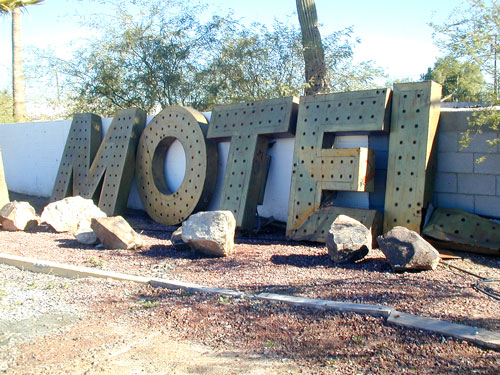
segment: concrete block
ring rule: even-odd
[[[489,196],[477,195],[473,197],[475,202],[474,209],[474,213],[491,217],[500,218],[500,196]]]
[[[474,168],[473,157],[473,153],[464,153],[451,152],[447,153],[438,153],[437,168],[437,172],[460,173],[473,173]]]
[[[469,127],[469,122],[468,118],[472,117],[474,111],[469,108],[462,109],[454,108],[441,108],[440,118],[439,125],[439,131],[455,131],[457,132],[462,131],[466,131]]]
[[[445,193],[435,193],[433,203],[435,207],[459,208],[468,212],[474,212],[474,196],[472,195],[461,194]]]
[[[438,134],[438,149],[437,147],[438,152],[454,152],[458,151],[459,147],[458,140],[458,132],[452,131],[439,131]]]
[[[500,153],[494,153],[488,154],[476,153],[472,155],[474,155],[474,173],[485,174],[500,175]],[[475,161],[483,156],[486,157],[484,161],[477,163]]]
[[[457,193],[457,175],[453,173],[436,173],[435,177],[434,188],[434,192],[439,193]]]
[[[489,153],[498,151],[498,146],[491,147],[487,142],[487,140],[492,140],[497,138],[498,134],[495,132],[485,132],[481,134],[471,135],[471,139],[468,146],[464,149],[460,144],[459,148],[459,152],[474,152]],[[464,134],[463,132],[458,134],[458,140],[461,140]]]
[[[496,176],[492,175],[472,174],[458,174],[458,193],[468,194],[491,195],[496,195]]]

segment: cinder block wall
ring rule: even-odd
[[[459,208],[470,212],[493,217],[500,217],[500,150],[498,146],[490,147],[485,140],[500,137],[500,132],[485,131],[480,135],[474,137],[467,148],[462,148],[459,142],[468,127],[467,118],[473,114],[471,109],[442,108],[437,143],[438,158],[436,175],[434,187],[434,205],[439,206]],[[476,163],[477,159],[486,155],[486,160],[480,163]]]

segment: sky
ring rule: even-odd
[[[408,78],[418,80],[421,74],[434,65],[436,58],[442,55],[433,42],[432,29],[428,22],[443,23],[458,5],[464,4],[464,0],[421,0],[417,1],[397,0],[355,0],[347,1],[325,0],[316,0],[316,4],[321,34],[325,35],[334,31],[353,26],[355,36],[362,40],[355,50],[355,61],[373,60],[379,66],[383,68],[390,79]],[[28,7],[23,15],[23,42],[25,47],[32,46],[43,49],[51,48],[57,52],[59,57],[68,58],[71,54],[70,44],[88,36],[86,30],[80,26],[80,15],[88,16],[97,12],[110,12],[110,8],[96,0],[46,0],[42,4]],[[232,8],[235,16],[248,23],[256,21],[270,24],[274,18],[283,19],[287,16],[298,23],[295,12],[296,2],[292,0],[213,0],[200,2],[209,4],[209,10],[223,15]],[[11,41],[11,29],[10,16],[0,16],[0,89],[10,89]]]

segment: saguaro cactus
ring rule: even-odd
[[[324,55],[324,51],[318,26],[317,14],[314,0],[296,0],[297,11],[302,35],[303,52],[305,64],[305,75],[306,81],[309,85],[305,91],[306,95],[310,95],[318,93],[327,93],[331,91],[331,84],[327,74]]]

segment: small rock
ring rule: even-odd
[[[182,251],[190,249],[190,246],[183,241],[182,238],[182,227],[180,227],[174,231],[171,236],[170,240],[172,244],[176,250]]]
[[[385,255],[392,267],[394,271],[415,270],[434,270],[437,266],[440,259],[439,254],[435,248],[422,238],[419,234],[404,227],[397,226],[384,235],[378,237],[378,242],[380,249]]]
[[[107,215],[97,207],[91,199],[85,199],[79,196],[69,197],[49,204],[44,208],[41,217],[42,222],[49,224],[56,232],[66,232],[77,233],[80,228],[89,228],[92,219],[106,217]]]
[[[14,201],[6,204],[1,208],[0,213],[0,221],[4,230],[13,231],[21,231],[32,228],[38,225],[39,220],[37,216],[33,207],[27,202],[20,202]]]
[[[234,239],[236,227],[236,221],[231,211],[211,211],[209,212],[200,212],[189,217],[182,225],[182,240],[194,249],[210,255],[223,256],[227,256],[232,254],[234,250]]]
[[[119,216],[109,217],[93,218],[91,222],[91,227],[104,247],[108,249],[137,249],[145,246],[145,242],[133,229],[123,217]]]
[[[346,215],[339,215],[332,224],[330,228],[326,239],[326,243],[331,260],[336,263],[353,262],[361,259],[365,257],[371,249],[372,241],[371,231],[358,221]]]
[[[78,242],[87,245],[93,245],[97,244],[98,240],[97,236],[92,229],[93,228],[87,227],[89,228],[78,228],[77,232],[73,234]]]

